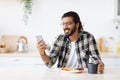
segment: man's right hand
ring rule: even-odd
[[[37,45],[38,52],[39,50],[40,55],[45,55],[45,50],[47,47],[47,46],[44,41],[38,41],[36,47]]]

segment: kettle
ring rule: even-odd
[[[27,52],[28,50],[27,40],[26,37],[22,36],[21,35],[17,42],[17,47],[16,51],[19,52]]]

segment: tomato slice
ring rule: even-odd
[[[84,68],[83,68],[79,67],[81,68],[76,68],[76,70],[84,70]]]

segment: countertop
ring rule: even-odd
[[[5,53],[0,53],[0,57],[7,57],[5,56],[9,57],[7,56],[12,57],[33,57],[37,56],[35,57],[40,56],[38,51],[29,51],[27,52],[17,52]]]
[[[50,68],[47,67],[43,65],[38,65],[40,66],[32,67],[3,67],[1,68],[0,66],[0,79],[3,80],[114,80],[112,79],[117,80],[119,80],[120,78],[119,73],[120,75],[120,68],[106,68],[103,74],[89,74],[87,71],[87,69],[84,69],[86,70],[80,73],[75,73],[64,71],[59,68],[54,67]]]
[[[0,57],[5,57],[5,56],[9,57],[7,56],[14,57],[12,56],[19,57],[24,57],[22,56],[27,57],[33,57],[31,56],[36,57],[40,56],[38,51],[29,51],[27,52],[18,52],[4,53],[0,53]],[[101,57],[106,58],[120,58],[120,53],[105,53],[101,52],[100,55]]]

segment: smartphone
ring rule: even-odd
[[[44,41],[42,35],[37,35],[36,37],[37,41]]]

